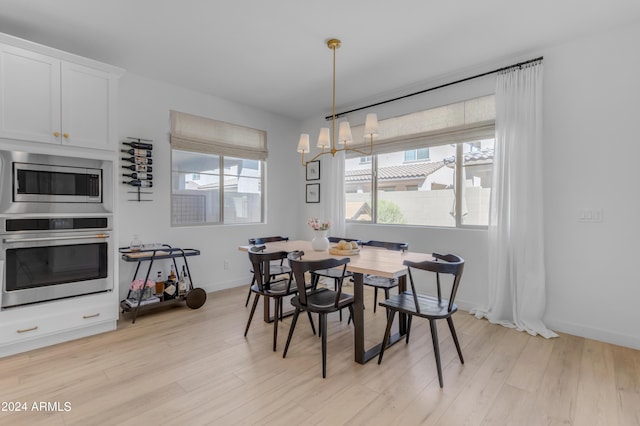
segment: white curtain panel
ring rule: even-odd
[[[477,318],[485,317],[491,322],[548,338],[558,336],[541,321],[546,308],[543,227],[543,208],[541,151],[542,147],[542,98],[543,64],[540,62],[506,71],[497,75],[496,94],[496,132],[493,181],[490,210],[489,239],[489,291],[488,306],[472,309]]]
[[[328,170],[331,170],[328,181],[330,190],[328,196],[328,209],[333,225],[329,232],[329,236],[341,237],[345,237],[345,207],[344,190],[345,156],[344,151],[340,151],[332,158],[327,158],[326,162],[331,163],[331,167],[327,167]]]

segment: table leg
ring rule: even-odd
[[[405,336],[407,332],[407,315],[399,311],[399,319],[398,317],[399,325],[399,333],[401,336]],[[400,294],[406,290],[406,275],[403,275],[398,278],[398,293]]]
[[[364,323],[364,309],[363,274],[359,273],[354,273],[354,321],[355,325],[354,338],[355,362],[363,364],[378,356],[382,345],[381,342],[369,349],[365,349]],[[399,327],[398,332],[390,336],[389,341],[390,346],[404,339],[406,334],[407,324],[406,315],[402,313],[399,317]],[[406,276],[400,276],[399,280],[398,291],[406,291]]]
[[[269,323],[273,322],[278,313],[276,311],[272,316],[271,311],[271,299],[273,298],[268,297],[264,297],[263,305],[264,307],[263,312],[263,316],[264,322]],[[291,316],[295,313],[295,309],[291,309],[285,310],[283,308],[283,318]],[[285,303],[285,301],[289,301],[290,297],[281,299],[281,303]]]
[[[264,322],[269,323],[273,321],[273,319],[270,314],[271,308],[270,309],[271,304],[270,302],[271,298],[267,297],[263,297],[263,316]]]
[[[354,319],[353,317],[354,325],[354,338],[355,362],[362,364],[367,362],[365,349],[364,346],[364,317],[363,310],[364,312],[363,273],[354,273],[353,280],[354,278],[354,285],[353,289],[354,293]]]

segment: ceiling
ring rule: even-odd
[[[640,2],[636,0],[377,0],[328,0],[318,1],[288,0],[3,0],[0,12],[0,32],[6,33],[124,68],[128,72],[207,93],[296,119],[304,119],[331,112],[332,57],[325,40],[335,37],[342,40],[342,46],[337,52],[337,109],[358,106],[421,87],[432,82],[495,68],[496,64],[509,65],[514,58],[543,53],[545,47],[640,20]]]

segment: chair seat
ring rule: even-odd
[[[285,265],[281,265],[278,263],[272,263],[270,266],[270,275],[273,276],[279,275],[288,274],[291,272],[291,268]],[[250,272],[253,273],[253,268],[250,268]]]
[[[296,296],[291,299],[291,304],[295,307],[316,313],[328,313],[337,311],[353,303],[354,299],[353,295],[342,293],[341,292],[337,307],[335,306],[336,292],[323,288],[307,292],[307,305],[302,305],[300,302],[298,297]]]
[[[257,293],[268,296],[285,296],[285,295],[297,293],[297,287],[295,283],[296,282],[292,282],[288,290],[288,278],[272,282],[269,284],[269,288],[261,291],[257,283],[251,286],[251,292]],[[310,289],[312,285],[308,284],[306,288]]]
[[[389,278],[372,275],[365,275],[363,279],[363,284],[366,285],[378,288],[393,288],[398,286],[398,280],[396,279]]]
[[[331,269],[325,269],[314,271],[311,273],[313,274],[326,277],[332,278],[334,279],[343,277],[342,270],[338,268],[333,268]],[[353,276],[353,273],[349,271],[345,271],[344,276],[345,277]]]
[[[391,297],[384,301],[379,303],[379,306],[393,309],[406,314],[416,315],[421,317],[437,319],[450,317],[453,313],[457,311],[457,306],[454,302],[451,312],[448,311],[448,306],[449,300],[443,298],[439,303],[437,298],[425,295],[418,295],[418,304],[420,308],[420,313],[416,309],[413,294],[408,291]]]
[[[271,264],[270,267],[270,271],[271,275],[277,275],[288,274],[291,272],[291,268],[287,266],[283,265],[279,265]]]

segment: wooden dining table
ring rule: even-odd
[[[380,354],[381,342],[370,348],[365,348],[364,305],[363,279],[366,274],[398,279],[398,292],[406,291],[406,283],[407,267],[402,264],[406,260],[417,262],[428,260],[432,260],[432,255],[428,253],[422,253],[394,251],[376,247],[365,246],[359,247],[359,253],[347,255],[332,254],[327,251],[313,251],[310,241],[298,240],[266,243],[264,252],[272,252],[283,251],[290,252],[300,250],[306,254],[302,257],[306,260],[319,260],[329,258],[342,258],[347,257],[351,260],[346,266],[347,271],[353,272],[354,284],[353,288],[354,304],[354,361],[363,364]],[[406,317],[400,314],[398,331],[391,336],[389,343],[393,344],[403,339],[406,334]],[[239,246],[240,251],[248,251],[250,245]],[[268,301],[265,305],[265,312],[269,309]],[[265,319],[269,317],[267,312]]]

